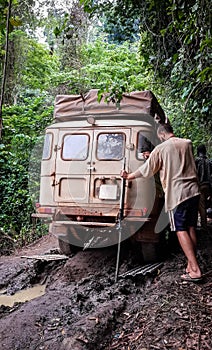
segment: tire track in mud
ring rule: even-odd
[[[49,345],[49,333],[54,338],[50,340],[51,345],[57,349],[61,348],[77,347],[96,343],[99,336],[108,333],[112,328],[111,324],[124,307],[124,303],[120,297],[114,301],[110,287],[114,285],[115,260],[115,254],[116,250],[111,249],[107,250],[102,249],[97,251],[92,251],[80,252],[75,255],[65,262],[50,262],[31,261],[17,257],[13,259],[5,257],[5,261],[1,265],[1,286],[7,289],[8,294],[12,294],[18,290],[31,286],[41,280],[46,276],[46,294],[36,299],[29,301],[24,304],[17,304],[12,308],[1,306],[1,312],[2,322],[0,323],[1,335],[0,344],[6,349],[25,349],[42,348],[43,344]],[[15,329],[15,333],[7,332],[11,328]]]
[[[114,284],[116,256],[117,250],[111,248],[79,252],[64,262],[46,262],[42,264],[17,257],[5,257],[0,260],[1,283],[2,287],[7,287],[11,293],[20,288],[25,288],[45,279],[46,287],[45,295],[22,304],[17,304],[12,308],[0,306],[0,348],[10,350],[43,350],[47,349],[56,350],[114,350],[118,349],[133,350],[140,348],[150,349],[175,348],[185,348],[197,349],[198,343],[206,350],[212,349],[211,338],[211,308],[212,302],[210,293],[212,276],[208,275],[203,285],[192,285],[181,282],[179,277],[184,268],[184,257],[178,249],[165,261],[163,267],[150,276],[136,278],[120,279]],[[201,236],[198,255],[202,267],[206,273],[212,265],[212,234]],[[135,267],[134,257],[130,253],[123,250],[120,262],[120,274],[125,272]],[[40,253],[44,253],[41,248]]]

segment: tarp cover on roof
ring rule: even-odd
[[[150,115],[158,119],[159,121],[164,122],[166,118],[164,112],[153,93],[150,91],[143,91],[141,92],[137,91],[129,93],[124,93],[122,99],[120,103],[120,107],[117,108],[116,104],[112,102],[108,103],[104,101],[104,96],[99,103],[97,99],[98,90],[94,89],[88,92],[85,96],[79,95],[58,95],[55,100],[54,117],[56,122],[68,121],[76,117],[82,117],[86,115],[102,116],[107,117],[129,115]]]

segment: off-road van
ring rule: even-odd
[[[119,173],[124,166],[127,171],[135,171],[145,160],[142,155],[142,150],[146,144],[153,148],[159,142],[156,132],[157,122],[165,122],[165,115],[155,96],[149,91],[128,93],[124,94],[119,106],[111,102],[107,103],[103,98],[98,103],[98,90],[92,90],[86,95],[60,95],[56,97],[54,113],[55,123],[46,128],[41,168],[40,199],[37,208],[37,216],[51,216],[50,232],[58,237],[60,246],[63,253],[68,253],[77,247],[90,248],[110,246],[117,243],[120,230],[122,240],[128,239],[140,253],[144,261],[156,260],[157,254],[157,248],[160,242],[160,236],[167,222],[164,212],[160,216],[163,205],[163,193],[156,177],[148,179],[138,179],[124,183]]]

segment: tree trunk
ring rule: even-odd
[[[9,0],[8,3],[8,7],[6,25],[6,29],[5,48],[5,53],[3,66],[2,79],[1,87],[0,102],[0,138],[1,138],[3,126],[2,111],[4,95],[5,86],[6,78],[6,71],[8,58],[9,36],[9,23],[11,11],[12,4],[12,0]]]

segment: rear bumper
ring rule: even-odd
[[[67,220],[63,221],[59,220],[57,221],[53,221],[52,223],[55,227],[58,226],[64,225],[67,226],[75,226],[100,227],[116,227],[117,225],[117,223],[100,222],[96,221],[75,221]],[[127,217],[122,221],[127,222],[132,222],[130,223],[136,222],[140,222],[142,223],[149,222],[152,220],[148,218],[137,218]]]
[[[53,215],[52,214],[42,213],[44,214],[38,213],[35,213],[31,214],[32,219],[33,218],[48,219],[52,219],[53,217]]]
[[[110,246],[118,243],[119,234],[121,231],[121,240],[123,241],[135,235],[136,231],[142,227],[144,228],[146,224],[152,220],[148,218],[130,218],[126,218],[121,222],[121,226],[119,223],[96,222],[82,221],[59,221],[61,220],[54,221],[50,224],[49,231],[59,239],[69,243],[72,245],[83,247],[92,239],[100,239],[104,241],[104,246]],[[156,242],[158,239],[157,235],[155,235],[153,230],[150,235],[150,232],[148,232],[144,240],[146,242]],[[142,241],[143,236],[140,232],[138,241]]]

